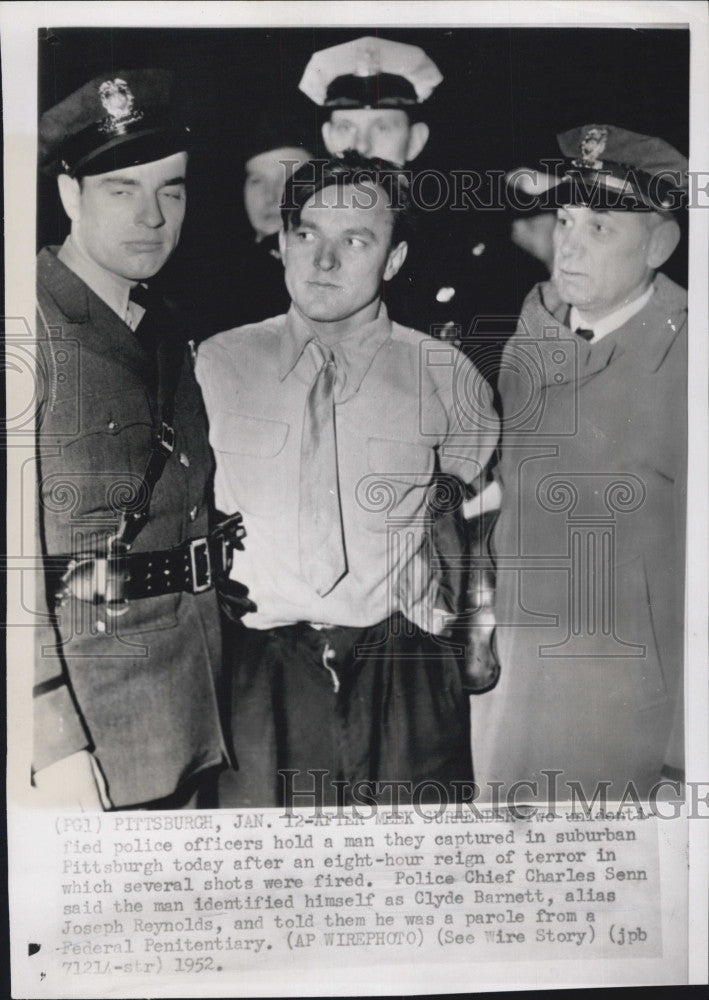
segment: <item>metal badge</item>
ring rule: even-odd
[[[121,135],[125,133],[129,125],[139,121],[144,117],[144,113],[139,109],[135,108],[135,98],[126,81],[119,78],[111,80],[106,80],[99,86],[99,97],[102,104],[107,113],[107,117],[99,124],[99,131],[115,135]]]
[[[609,131],[604,127],[594,126],[587,131],[580,142],[580,159],[574,159],[572,162],[574,166],[584,168],[601,169],[603,165],[602,155],[605,151]]]

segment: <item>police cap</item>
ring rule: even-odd
[[[309,61],[299,85],[300,90],[318,105],[327,108],[391,108],[409,110],[427,99],[443,78],[437,67],[421,48],[381,38],[368,36],[316,52]]]
[[[67,172],[72,176],[93,175],[157,160],[189,148],[190,130],[180,118],[171,102],[172,76],[170,71],[159,69],[140,69],[105,73],[93,79],[41,116],[39,127],[39,165],[47,173]]]
[[[644,135],[613,125],[590,124],[571,129],[557,135],[557,140],[564,159],[554,173],[543,173],[541,178],[529,178],[529,171],[521,170],[509,175],[508,180],[519,190],[534,195],[534,208],[554,208],[566,204],[581,204],[596,209],[636,211],[673,211],[685,206],[688,187],[688,163],[686,158],[663,139]]]

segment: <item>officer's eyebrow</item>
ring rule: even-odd
[[[100,179],[100,185],[106,185],[137,186],[138,182],[134,178],[122,176],[113,176]]]
[[[122,176],[114,176],[102,178],[100,182],[103,185],[139,186],[140,181],[128,176]],[[161,182],[160,187],[185,185],[186,181],[184,176],[178,176]]]

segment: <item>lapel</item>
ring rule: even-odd
[[[45,248],[40,252],[37,262],[37,283],[39,293],[43,292],[51,298],[55,308],[71,326],[71,330],[62,329],[62,336],[76,338],[84,348],[114,364],[132,370],[147,384],[150,375],[151,359],[129,327],[79,278],[56,257],[56,248]],[[51,327],[53,316],[48,318]]]
[[[568,325],[568,305],[561,300],[553,284],[546,282],[536,287],[526,301],[517,335],[527,339],[528,346],[534,341],[540,362],[541,386],[550,386],[585,380],[625,356],[631,357],[633,363],[651,372],[657,370],[686,320],[686,292],[659,273],[655,280],[655,291],[645,307],[620,328],[592,344],[573,333]]]

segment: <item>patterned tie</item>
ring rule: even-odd
[[[584,339],[589,342],[593,340],[594,336],[594,331],[591,329],[581,328],[577,328],[575,331],[576,334]]]
[[[313,340],[312,345],[318,355],[319,371],[312,385],[306,402],[301,449],[299,521],[299,537],[301,572],[321,597],[328,594],[347,570],[340,505],[336,450],[334,393],[337,371],[332,351]]]

